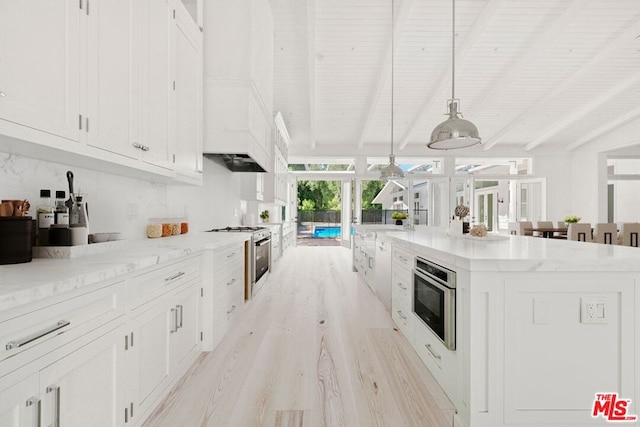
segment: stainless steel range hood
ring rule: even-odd
[[[223,164],[230,170],[234,172],[266,172],[264,168],[254,159],[247,154],[226,154],[204,153],[205,157],[222,161]]]

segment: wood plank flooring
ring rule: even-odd
[[[453,406],[402,334],[395,329],[389,314],[368,287],[351,271],[350,250],[339,247],[297,247],[290,250],[276,263],[269,279],[255,298],[245,305],[232,329],[212,353],[204,353],[144,425],[148,427],[164,426],[267,427],[329,427],[382,426],[448,427],[452,425]]]

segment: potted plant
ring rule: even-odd
[[[570,215],[568,216],[566,216],[563,220],[567,226],[570,224],[574,224],[579,222],[580,221],[581,217]]]
[[[403,212],[395,211],[391,216],[391,218],[396,220],[396,225],[403,225],[403,220],[407,218],[407,214]]]
[[[268,223],[269,221],[269,211],[267,210],[263,210],[259,215],[262,220],[264,223]]]

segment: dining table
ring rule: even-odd
[[[542,233],[542,237],[547,238],[566,238],[566,236],[568,229],[567,227],[533,227],[531,228],[524,228],[525,232],[537,232]],[[556,232],[558,234],[556,237]]]

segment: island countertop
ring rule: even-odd
[[[373,226],[371,230],[385,235],[397,245],[421,254],[433,256],[448,264],[470,271],[493,271],[518,272],[527,271],[566,272],[610,271],[629,272],[640,271],[640,248],[625,247],[621,246],[525,236],[490,235],[486,238],[475,238],[467,235],[459,236],[452,236],[444,229],[420,226],[412,230],[391,230]]]
[[[121,249],[72,259],[33,258],[33,262],[0,266],[0,311],[87,286],[192,254],[209,249],[215,249],[242,242],[250,238],[250,233],[218,233],[192,232],[188,234],[154,239],[145,239],[129,241]]]

